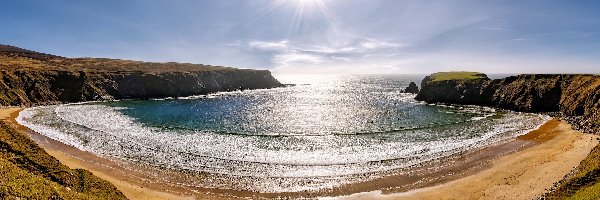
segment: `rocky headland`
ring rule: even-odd
[[[439,72],[426,77],[422,80],[421,89],[415,99],[431,103],[458,104],[463,104],[487,106],[522,112],[538,112],[550,114],[568,121],[575,128],[582,132],[594,134],[600,134],[600,75],[584,74],[527,74],[492,80],[482,73],[470,72]],[[546,194],[541,198],[548,199],[560,199],[580,195],[587,198],[589,191],[599,191],[600,185],[600,145],[595,147],[573,172],[567,175],[561,182],[557,183],[552,191]]]
[[[247,89],[258,89],[278,87],[283,86],[271,74],[268,70],[255,70],[195,64],[179,63],[153,63],[137,61],[97,58],[68,58],[35,52],[7,45],[0,45],[0,105],[7,106],[25,106],[55,103],[76,102],[98,100],[160,98],[171,97],[178,97]]]
[[[433,103],[466,104],[487,106],[523,112],[541,112],[550,113],[566,119],[580,131],[596,134],[600,133],[600,75],[550,74],[527,74],[492,80],[484,74],[472,72],[444,72],[433,74],[424,78],[421,84],[421,91],[416,95],[417,100]],[[469,76],[450,78],[446,77],[469,73]]]

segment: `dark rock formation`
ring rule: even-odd
[[[34,52],[10,46],[0,45],[0,105],[20,105],[27,106],[38,104],[114,99],[179,97],[206,94],[215,92],[278,87],[283,86],[266,70],[254,70],[191,64],[171,63],[150,63],[135,61],[108,59],[84,58],[67,58]]]
[[[529,74],[508,77],[503,79],[491,80],[487,78],[464,80],[431,81],[427,76],[421,84],[421,89],[416,98],[417,100],[436,103],[467,104],[489,106],[518,111],[531,112],[557,112],[572,123],[577,129],[591,133],[600,133],[600,75],[572,75],[550,74]]]
[[[405,88],[404,92],[408,93],[417,94],[419,91],[419,89],[415,82],[410,82],[409,86]]]
[[[481,78],[473,79],[434,80],[431,76],[426,76],[421,83],[421,89],[415,99],[428,102],[436,102],[456,104],[484,104],[485,100],[485,96],[480,95],[480,91],[483,84],[490,80],[487,76],[482,76]]]

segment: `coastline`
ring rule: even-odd
[[[338,199],[483,199],[535,199],[547,191],[573,169],[579,165],[580,161],[584,159],[596,145],[599,137],[595,135],[581,133],[572,129],[570,125],[564,122],[555,119],[546,123],[539,129],[520,137],[522,138],[542,141],[540,144],[509,155],[504,156],[494,160],[491,167],[474,175],[431,187],[422,188],[402,193],[383,194],[379,191],[358,194],[342,197]]]
[[[16,130],[29,136],[50,155],[56,158],[63,164],[72,169],[87,169],[100,178],[110,182],[114,185],[129,199],[147,199],[151,200],[156,199],[194,199],[194,198],[173,192],[169,192],[152,189],[134,183],[133,181],[117,177],[116,174],[111,174],[110,169],[114,167],[111,161],[101,158],[89,153],[81,151],[73,147],[68,146],[38,134],[21,125],[16,122],[16,118],[19,112],[25,108],[19,107],[12,107],[8,108],[0,108],[0,120],[3,120],[14,127]],[[70,155],[64,152],[72,153],[75,155]]]
[[[464,198],[467,193],[473,198],[487,197],[497,193],[490,193],[466,192],[454,193],[479,188],[474,186],[489,186],[499,192],[509,192],[517,188],[530,193],[534,192],[538,195],[558,181],[582,160],[597,143],[596,136],[583,134],[572,130],[565,122],[554,120],[547,122],[538,129],[518,138],[515,142],[477,150],[449,161],[461,161],[457,165],[447,170],[440,170],[438,174],[431,173],[427,176],[391,176],[373,181],[349,185],[330,192],[311,194],[298,193],[294,194],[281,194],[263,195],[250,192],[204,189],[174,184],[167,185],[143,177],[154,174],[147,173],[135,167],[130,168],[119,165],[114,161],[99,157],[58,142],[36,133],[17,123],[15,119],[22,108],[0,109],[2,118],[17,127],[22,133],[26,133],[47,152],[71,168],[82,168],[90,170],[97,176],[112,183],[130,199],[191,199],[195,198],[226,199],[250,197],[259,197],[274,198],[283,196],[293,197],[305,197],[336,196],[340,198],[360,199],[365,198],[377,199],[386,198],[392,199],[401,198],[429,199],[450,198],[454,195],[462,195],[454,198]],[[412,187],[392,188],[405,178],[418,178],[425,179],[433,177],[433,175],[442,177],[422,184],[413,184]],[[496,186],[497,180],[513,180],[514,174],[520,174],[514,181],[521,182],[528,179],[530,183],[537,182],[533,190],[532,185],[520,184],[514,187],[510,185]],[[148,172],[158,172],[164,181],[170,181],[163,178],[181,174],[166,172],[160,170],[144,169]],[[383,188],[384,192],[367,192],[373,188]],[[544,174],[548,177],[540,183],[537,178]],[[520,166],[516,169],[510,163]],[[422,171],[430,169],[425,166]],[[491,175],[495,175],[493,179],[489,179]]]

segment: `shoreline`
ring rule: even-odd
[[[111,161],[92,154],[61,143],[41,135],[16,122],[19,112],[25,108],[18,107],[11,107],[9,108],[0,108],[0,120],[3,120],[20,132],[25,134],[33,140],[49,154],[57,159],[63,164],[72,169],[82,168],[88,170],[98,177],[111,183],[129,199],[195,199],[178,193],[156,190],[145,187],[139,184],[135,184],[134,181],[117,177],[118,174],[111,174],[110,169],[114,169],[115,163]],[[72,155],[64,153],[69,151]]]
[[[576,167],[590,152],[598,143],[599,136],[581,133],[572,129],[570,125],[562,121],[554,119],[544,124],[549,130],[538,129],[520,137],[522,138],[543,141],[539,144],[515,153],[494,159],[491,167],[473,175],[431,187],[421,188],[401,193],[384,194],[380,191],[368,192],[340,197],[336,199],[479,199],[483,198],[490,199],[535,199],[551,189],[553,184],[561,180]]]
[[[469,179],[476,179],[500,168],[511,168],[511,165],[502,165],[502,163],[514,163],[517,159],[516,155],[527,156],[534,156],[539,153],[540,146],[557,150],[559,155],[569,153],[577,156],[569,156],[561,161],[568,160],[571,168],[577,166],[589,153],[596,143],[595,136],[582,134],[565,127],[569,125],[564,122],[554,119],[543,124],[540,128],[509,142],[479,149],[449,158],[440,160],[452,163],[443,168],[439,168],[440,161],[436,162],[413,169],[405,174],[401,173],[370,181],[346,185],[329,191],[319,192],[281,193],[266,194],[243,191],[211,189],[194,187],[177,183],[177,179],[188,179],[183,173],[171,172],[166,170],[143,168],[99,157],[40,135],[17,123],[15,119],[22,108],[1,108],[2,118],[10,123],[23,133],[27,133],[34,141],[62,163],[72,168],[82,168],[90,170],[97,176],[112,183],[130,199],[191,199],[196,198],[225,199],[261,197],[266,198],[289,197],[315,197],[332,196],[340,198],[370,198],[374,199],[387,198],[415,198],[420,199],[450,197],[442,195],[437,196],[425,195],[443,188],[454,188]],[[548,188],[570,171],[563,172],[569,167],[561,162],[547,159],[543,162],[565,166],[559,170],[541,172],[553,174]],[[528,168],[519,169],[526,174]],[[565,148],[573,145],[578,148]],[[505,190],[512,190],[515,188],[505,188]],[[592,141],[585,144],[585,140]],[[558,142],[562,146],[556,146]],[[9,116],[5,117],[8,112]]]

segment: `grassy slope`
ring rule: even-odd
[[[597,145],[590,153],[580,164],[575,170],[573,176],[560,183],[556,189],[546,195],[546,199],[600,199],[600,145]]]
[[[147,62],[117,59],[97,58],[68,58],[47,54],[41,53],[6,45],[0,44],[0,70],[44,70],[67,71],[99,71],[122,72],[136,72],[157,73],[180,72],[214,71],[229,70],[239,70],[234,68],[199,64],[181,63],[170,62],[164,63]]]
[[[576,192],[576,193],[566,199],[573,200],[593,200],[600,199],[600,182],[596,182],[594,185],[582,188]]]
[[[62,164],[53,157],[49,155],[26,136],[15,130],[4,122],[0,121],[0,175],[0,198],[4,199],[16,197],[30,199],[125,199],[122,193],[115,188],[112,184],[97,177],[86,170],[78,169],[73,170]]]
[[[468,72],[462,71],[460,72],[438,72],[431,75],[430,74],[430,79],[433,81],[458,80],[466,80],[486,78],[488,77],[485,74],[477,72]]]

